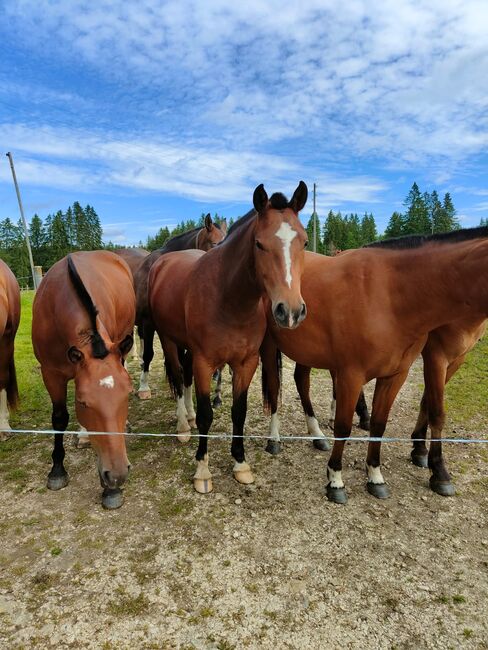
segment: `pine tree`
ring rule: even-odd
[[[480,227],[484,227],[488,226],[488,218],[481,218],[480,223]]]
[[[90,250],[90,245],[91,237],[89,225],[85,212],[79,202],[74,202],[72,207],[74,218],[74,242],[76,250]]]
[[[429,215],[429,209],[424,196],[421,195],[418,185],[414,182],[410,191],[405,200],[404,204],[407,209],[403,222],[403,232],[400,234],[430,234],[432,227]]]
[[[402,214],[396,211],[392,213],[386,229],[384,233],[385,238],[391,238],[398,237],[402,235],[404,230],[404,218]]]
[[[168,227],[163,227],[165,228],[160,228],[154,237],[148,236],[145,248],[150,251],[156,250],[164,246],[164,245],[170,237],[170,233]]]
[[[103,248],[102,235],[103,232],[100,220],[97,213],[91,205],[87,205],[84,211],[89,230],[89,236],[86,243],[87,248],[84,250],[99,250]]]
[[[442,227],[442,232],[447,232],[459,229],[460,225],[456,217],[456,211],[453,204],[450,194],[446,193],[443,200],[442,209],[443,216]]]
[[[376,241],[378,237],[377,233],[377,229],[374,217],[372,213],[369,214],[365,213],[361,221],[361,246]]]

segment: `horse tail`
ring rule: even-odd
[[[261,365],[261,382],[263,402],[263,406],[265,413],[270,414],[271,410],[271,405],[269,387],[268,373],[263,363]],[[275,362],[276,364],[275,369],[279,378],[279,385],[278,400],[281,404],[282,369],[282,352],[277,348]]]
[[[98,311],[79,274],[74,263],[72,256],[69,253],[67,257],[68,270],[68,274],[75,290],[79,298],[86,310],[90,319],[93,332],[91,336],[92,349],[94,358],[105,358],[109,353],[103,340],[97,328],[96,322]]]
[[[19,399],[18,387],[17,383],[16,372],[14,357],[13,352],[11,358],[9,362],[8,375],[8,380],[6,388],[7,394],[7,399],[9,407],[13,410],[17,407]]]

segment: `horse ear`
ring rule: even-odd
[[[67,355],[69,360],[74,364],[81,362],[84,358],[83,352],[80,351],[77,347],[73,346],[69,348]]]
[[[306,204],[308,196],[308,189],[306,184],[302,181],[300,181],[298,186],[294,193],[292,198],[289,203],[291,209],[296,213],[300,212]]]
[[[268,196],[264,188],[264,184],[260,184],[254,191],[253,198],[253,203],[254,207],[258,214],[262,212],[266,206],[268,202]]]
[[[123,357],[125,357],[131,349],[133,345],[133,339],[132,335],[127,335],[122,341],[119,346],[119,349]]]
[[[212,228],[213,222],[210,213],[208,213],[205,218],[204,221],[205,228],[210,232]]]

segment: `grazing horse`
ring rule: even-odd
[[[208,466],[207,437],[213,418],[210,396],[210,385],[213,372],[228,362],[232,370],[233,394],[232,414],[233,428],[231,452],[235,460],[233,472],[236,480],[246,485],[255,481],[244,454],[243,431],[247,408],[247,392],[259,360],[259,348],[266,330],[266,316],[262,298],[266,295],[270,301],[272,314],[279,328],[296,328],[306,316],[306,307],[300,292],[300,283],[307,235],[297,215],[307,201],[307,187],[301,180],[290,202],[281,193],[273,194],[269,200],[262,184],[255,189],[253,199],[254,209],[235,223],[222,243],[206,254],[199,251],[184,251],[165,255],[152,267],[149,278],[149,302],[155,325],[164,350],[167,375],[177,400],[178,429],[188,430],[187,415],[193,408],[186,389],[188,375],[194,375],[197,400],[196,421],[200,436],[196,454],[197,468],[193,481],[196,492],[205,493],[212,491],[212,478]],[[182,359],[178,349],[188,350]]]
[[[150,364],[154,356],[154,350],[153,345],[155,329],[151,316],[148,298],[148,278],[149,272],[154,263],[163,255],[172,252],[190,249],[197,249],[205,252],[210,250],[225,238],[227,226],[225,220],[218,224],[212,221],[211,214],[206,214],[203,227],[196,228],[176,236],[167,241],[163,247],[152,252],[143,262],[134,275],[134,281],[136,296],[136,322],[140,338],[140,348],[142,348],[142,369],[138,393],[139,399],[150,399],[151,393],[148,381]]]
[[[61,432],[66,430],[69,418],[66,403],[68,380],[75,379],[75,408],[78,421],[86,430],[96,432],[125,432],[126,426],[129,394],[133,388],[123,362],[133,343],[132,335],[135,315],[135,296],[129,267],[119,256],[107,251],[76,252],[57,262],[44,277],[35,297],[33,308],[32,337],[35,355],[40,363],[43,380],[52,402],[52,427]],[[127,456],[124,435],[94,435],[88,437],[98,456],[98,470],[103,491],[102,504],[107,508],[118,508],[122,503],[123,497],[120,487],[126,480],[130,466]],[[68,475],[63,464],[64,455],[63,433],[55,434],[52,468],[48,476],[47,487],[52,490],[62,489],[68,482]]]
[[[18,399],[18,392],[14,359],[14,341],[20,319],[20,290],[16,278],[6,263],[0,260],[0,440],[5,440],[10,429],[9,422],[9,406],[12,411],[16,407]]]
[[[279,373],[276,361],[278,349],[302,366],[330,369],[334,374],[337,394],[337,407],[334,426],[334,437],[349,438],[354,409],[363,384],[376,377],[376,382],[369,434],[375,438],[383,435],[391,406],[408,373],[410,366],[423,349],[431,331],[457,321],[471,320],[480,322],[488,317],[488,228],[482,227],[433,236],[414,236],[385,241],[332,258],[306,253],[301,289],[310,313],[298,331],[278,330],[268,312],[268,332],[262,347],[262,357],[266,383],[264,393],[273,408],[276,400]],[[437,418],[437,402],[425,389],[433,442],[428,462],[432,472],[430,487],[441,494],[452,494],[451,480],[442,460],[441,447],[442,419]],[[332,501],[345,504],[347,497],[342,478],[342,457],[345,441],[336,439],[328,465],[327,497]],[[367,455],[367,490],[377,498],[386,498],[390,494],[380,470],[380,442],[370,442]],[[276,438],[276,420],[271,419],[271,438]],[[334,309],[323,308],[332,304]]]

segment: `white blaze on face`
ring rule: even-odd
[[[100,379],[99,384],[100,386],[105,387],[111,389],[113,389],[115,384],[114,379],[112,375],[107,376],[107,377]]]
[[[291,272],[291,244],[293,240],[297,235],[297,232],[292,228],[290,224],[286,222],[282,222],[279,228],[275,234],[282,241],[283,248],[285,267],[285,279],[289,287],[291,288],[292,277]]]

